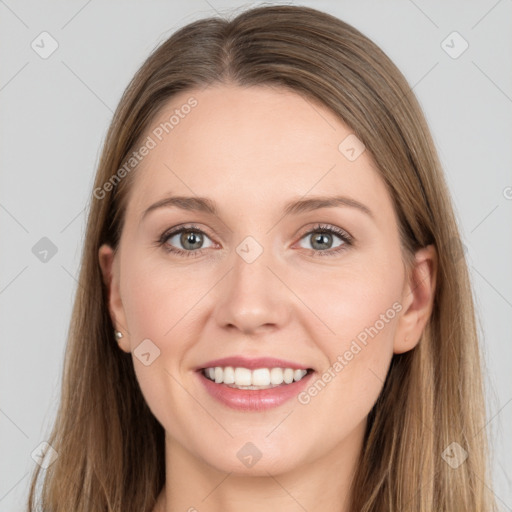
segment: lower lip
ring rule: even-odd
[[[265,410],[276,407],[297,396],[307,385],[313,376],[314,372],[309,373],[299,381],[288,384],[285,384],[272,388],[257,390],[244,390],[230,387],[224,384],[218,384],[205,377],[201,370],[197,373],[206,390],[217,400],[227,406],[234,409],[244,411],[258,411]]]

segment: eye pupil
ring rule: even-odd
[[[313,240],[312,247],[322,250],[328,249],[332,243],[332,235],[331,235],[327,233],[319,233],[321,234],[313,235]],[[329,247],[322,246],[322,244],[327,244]],[[317,244],[319,245],[321,246],[317,246]]]
[[[185,248],[190,249],[195,249],[200,248],[193,245],[201,246],[202,242],[202,236],[200,233],[193,231],[183,231],[181,235],[181,240],[180,241]],[[188,246],[189,243],[193,247]]]

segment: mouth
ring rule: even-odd
[[[310,368],[305,369],[284,367],[260,368],[249,369],[244,367],[222,366],[209,366],[199,369],[195,372],[207,393],[206,397],[214,398],[215,403],[243,412],[257,412],[277,407],[298,396],[312,380],[315,371]]]
[[[220,366],[215,366],[201,369],[199,370],[205,378],[217,384],[223,384],[228,387],[236,389],[247,390],[259,390],[270,389],[282,386],[287,386],[300,381],[314,371],[310,368],[304,369],[282,368],[278,367],[249,369],[244,367]]]

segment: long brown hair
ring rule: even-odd
[[[447,186],[424,115],[405,78],[380,48],[348,23],[311,8],[285,5],[252,8],[229,20],[210,18],[190,23],[161,44],[143,64],[124,93],[107,134],[95,181],[95,191],[92,195],[79,278],[66,351],[60,407],[48,443],[58,452],[58,459],[45,470],[39,501],[35,486],[43,471],[39,466],[34,473],[28,501],[28,511],[36,510],[37,502],[45,512],[151,511],[165,482],[164,431],[147,406],[138,385],[130,356],[116,346],[97,251],[104,242],[116,249],[122,228],[127,198],[136,169],[107,189],[104,184],[116,175],[161,108],[177,92],[218,83],[235,83],[243,86],[266,85],[285,87],[327,107],[349,126],[370,152],[389,190],[396,210],[406,262],[420,248],[433,243],[438,253],[438,273],[433,312],[417,346],[409,352],[394,355],[381,395],[370,413],[363,448],[353,484],[351,510],[361,512],[415,511],[419,512],[492,511],[496,507],[489,486],[484,398],[480,356],[470,281]],[[450,445],[469,454],[457,468],[447,463],[443,454]]]

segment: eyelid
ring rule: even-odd
[[[314,232],[322,232],[322,231],[336,234],[338,236],[348,242],[353,242],[354,238],[349,232],[344,229],[334,225],[326,223],[317,223],[307,228],[303,231],[301,231],[300,240],[306,235],[310,234]]]
[[[355,238],[344,229],[331,224],[321,223],[316,223],[316,224],[302,232],[299,238],[299,242],[306,236],[310,235],[313,233],[322,232],[337,236],[343,243],[336,247],[325,250],[306,249],[313,258],[322,257],[335,257],[340,255],[354,245]]]
[[[336,248],[332,249],[316,251],[312,249],[305,249],[313,252],[313,256],[319,256],[336,255],[345,250],[354,243],[354,237],[344,229],[330,224],[322,223],[317,223],[301,231],[298,242],[299,242],[306,236],[316,232],[325,232],[339,237],[344,243]],[[186,250],[167,245],[167,240],[172,237],[185,231],[195,231],[207,236],[211,240],[214,245],[218,245],[208,233],[206,229],[201,228],[195,224],[191,223],[186,223],[174,226],[165,231],[157,241],[157,244],[164,247],[167,252],[180,255],[193,256],[199,256],[209,248],[203,248],[192,250]]]
[[[196,224],[192,223],[182,223],[184,224],[179,224],[172,227],[164,231],[159,239],[164,241],[170,237],[175,235],[184,231],[196,231],[206,235],[210,238],[212,238],[206,229],[200,227]]]

